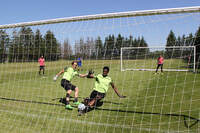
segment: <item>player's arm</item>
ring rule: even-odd
[[[79,77],[83,78],[88,76],[88,74],[79,74]]]
[[[94,72],[91,68],[91,71],[90,69],[87,75],[86,73],[86,77],[89,78],[95,78],[94,73]]]
[[[84,78],[85,77],[90,78],[94,78],[94,76],[95,75],[91,74],[87,73],[89,74],[79,74],[79,77]]]
[[[63,69],[58,73],[56,75],[58,78],[63,72],[64,74],[64,69]]]
[[[64,73],[64,69],[63,69],[58,73],[57,73],[55,77],[53,79],[55,82],[59,76],[63,73]]]
[[[67,67],[63,69],[58,73],[56,75],[53,79],[55,82],[59,76],[63,73],[64,73],[64,72],[67,68]]]
[[[117,88],[116,87],[112,81],[111,83],[110,83],[113,89],[117,95],[121,98],[125,98],[127,96],[120,95]]]

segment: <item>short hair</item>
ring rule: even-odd
[[[75,62],[77,65],[77,61],[73,61],[72,64],[72,66]]]
[[[103,69],[104,71],[106,68],[109,73],[109,67],[108,66],[104,66]]]

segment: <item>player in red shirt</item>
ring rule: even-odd
[[[44,74],[45,68],[44,70],[45,64],[45,60],[43,56],[42,56],[38,59],[39,65],[39,76],[42,69],[43,71],[43,76]]]
[[[163,72],[163,68],[164,58],[162,55],[160,55],[157,60],[157,64],[156,75],[159,68],[160,66],[161,68],[161,72]]]

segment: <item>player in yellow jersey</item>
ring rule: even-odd
[[[109,67],[105,66],[103,69],[103,73],[101,74],[96,75],[96,76],[92,74],[88,74],[87,78],[91,78],[95,79],[95,88],[94,86],[92,93],[91,91],[90,98],[86,101],[84,101],[85,106],[86,107],[82,109],[84,110],[78,110],[80,111],[79,113],[87,112],[89,108],[90,109],[95,108],[98,103],[99,102],[105,97],[107,90],[108,92],[109,85],[111,85],[111,86],[117,95],[121,98],[125,98],[127,96],[120,95],[118,91],[111,78],[111,77],[108,76],[109,71]]]
[[[66,91],[67,92],[66,97],[66,109],[68,109],[72,110],[74,108],[69,104],[70,98],[70,93],[71,95],[72,91],[75,91],[75,96],[74,103],[75,105],[79,105],[80,103],[78,102],[78,98],[79,88],[71,83],[71,80],[76,76],[82,77],[86,77],[88,75],[86,74],[79,74],[77,70],[76,71],[77,67],[77,63],[78,62],[74,61],[73,60],[72,65],[71,67],[66,67],[63,69],[58,73],[56,75],[54,78],[54,81],[56,81],[59,76],[63,73],[64,73],[63,77],[61,81],[61,85]]]

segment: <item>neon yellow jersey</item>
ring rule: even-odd
[[[63,79],[65,79],[69,81],[71,81],[72,80],[74,76],[78,76],[80,74],[78,72],[71,67],[70,67],[66,69],[65,68],[64,76],[63,74]]]
[[[109,76],[103,77],[102,74],[99,74],[93,78],[97,81],[95,81],[95,86],[94,90],[95,90],[101,93],[106,93],[109,87],[109,86],[112,82],[112,80]]]

